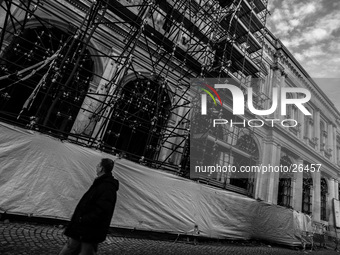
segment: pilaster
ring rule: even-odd
[[[291,205],[295,210],[294,205],[295,197],[297,196],[296,191],[297,191],[296,188],[296,182],[297,180],[295,176],[293,176],[291,180],[292,189],[292,193],[291,196],[292,194],[291,201]]]
[[[272,202],[273,204],[277,204],[278,193],[279,183],[280,172],[274,172],[273,175],[273,185],[271,190],[268,191],[272,193]],[[278,166],[280,165],[281,151],[281,146],[279,145],[277,145],[276,157],[275,157],[273,162],[272,165],[274,166]]]
[[[334,181],[334,192],[335,196],[334,197],[339,200],[339,182],[336,178]]]
[[[24,11],[20,5],[22,5],[22,3],[18,3],[12,4],[13,1],[0,1],[0,27],[1,29],[8,30],[13,24],[11,19],[12,18],[6,16],[7,10],[9,6],[10,10],[11,16],[15,17],[16,20],[20,20],[24,18],[25,13]],[[0,51],[0,56],[2,56],[5,51],[6,47],[8,46],[10,42],[6,40],[4,40],[1,46]],[[7,17],[7,21],[6,22],[6,17]]]
[[[335,182],[334,178],[329,178],[328,181],[328,191],[327,208],[327,215],[330,217],[327,217],[330,225],[334,225],[334,214],[332,208],[332,202],[335,197]]]
[[[338,160],[337,149],[336,130],[336,126],[333,122],[332,125],[332,131],[333,139],[332,143],[333,141],[332,154],[333,156],[332,157],[333,161],[331,161],[335,164],[337,164]]]
[[[71,131],[72,133],[81,134],[89,134],[92,129],[93,131],[94,125],[96,125],[95,129],[92,135],[95,137],[101,125],[103,119],[99,119],[99,116],[95,116],[94,113],[98,112],[98,110],[105,98],[105,97],[109,92],[109,82],[112,78],[115,70],[115,63],[113,59],[107,58],[106,64],[100,81],[95,94],[91,95],[91,97],[85,97],[84,101],[75,121]],[[114,51],[112,50],[111,54],[114,54]],[[106,110],[108,113],[109,109]]]
[[[334,125],[330,124],[328,126],[328,143],[327,143],[328,145],[326,149],[331,151],[328,152],[332,155],[330,159],[331,162],[334,162],[334,157],[335,159],[334,154],[335,154],[334,147],[333,129],[333,126]]]
[[[313,175],[313,195],[312,202],[313,200],[312,209],[313,220],[318,222],[320,221],[321,197],[321,190],[320,186],[321,182],[321,173],[319,172],[314,172]]]
[[[275,173],[268,172],[262,172],[257,175],[256,185],[255,190],[255,198],[258,198],[270,203],[276,202],[277,198],[273,199],[274,195],[275,184],[276,177]],[[273,140],[269,140],[264,142],[264,148],[262,160],[262,165],[267,167],[270,166],[275,166],[279,165],[280,146],[276,144]],[[276,190],[275,194],[277,194]]]
[[[314,117],[315,115],[314,125],[313,125],[315,133],[314,131],[314,133],[316,138],[317,138],[316,145],[317,151],[320,151],[320,144],[322,137],[320,137],[320,109],[316,108],[315,109],[315,113]],[[312,139],[313,139],[313,137],[309,137]],[[313,135],[313,132],[312,133]]]
[[[305,132],[305,125],[308,125],[308,123],[305,123],[305,115],[300,111],[298,112],[300,127],[299,138],[304,140]]]
[[[302,211],[302,201],[303,183],[303,173],[298,171],[294,173],[295,184],[293,192],[293,208],[298,211]],[[300,158],[299,158],[296,163],[298,166],[302,164],[303,164],[303,160]]]
[[[272,88],[277,87],[279,90],[280,92],[281,87],[285,85],[284,84],[282,81],[283,80],[282,75],[282,67],[280,67],[278,63],[276,63],[272,66],[273,74]],[[281,112],[281,97],[278,97],[278,103],[277,101],[278,106],[276,111],[268,117],[272,118],[277,119],[282,119]],[[271,92],[270,96],[272,96],[272,89]]]

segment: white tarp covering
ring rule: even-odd
[[[196,224],[200,236],[215,238],[248,239],[252,238],[265,240],[288,245],[300,245],[301,232],[304,228],[305,215],[282,207],[271,205],[231,192],[196,183],[192,181],[158,170],[152,169],[105,153],[66,142],[35,132],[14,127],[0,123],[0,211],[15,214],[26,214],[38,217],[69,219],[78,201],[94,180],[95,176],[95,167],[102,157],[108,157],[115,160],[114,176],[120,181],[120,186],[116,208],[111,225],[122,228],[156,231],[178,234],[197,234]]]

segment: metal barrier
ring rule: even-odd
[[[325,248],[326,244],[327,232],[327,225],[319,222],[312,222],[312,227],[311,231],[302,231],[302,236],[301,240],[303,248],[303,252],[304,250],[305,252],[307,244],[309,246],[310,244],[310,251],[315,250],[317,244],[319,244],[319,247],[321,247]]]

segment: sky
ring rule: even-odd
[[[340,112],[340,0],[268,0],[268,8],[271,14],[267,18],[267,25],[269,29],[276,37],[280,39],[298,61],[336,106]]]

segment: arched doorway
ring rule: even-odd
[[[90,81],[93,76],[93,62],[89,52],[84,43],[75,38],[73,34],[64,31],[56,27],[47,28],[42,26],[27,28],[18,35],[14,35],[9,45],[6,49],[2,57],[0,64],[0,77],[9,76],[2,80],[0,86],[0,94],[6,95],[5,100],[1,100],[0,105],[0,118],[9,121],[22,125],[30,123],[38,124],[40,130],[49,130],[53,133],[60,133],[67,134],[71,129],[83,101],[88,90]]]
[[[139,160],[142,156],[146,159],[152,160],[156,159],[160,150],[160,144],[170,113],[171,102],[168,94],[167,87],[163,81],[147,77],[143,77],[130,81],[123,86],[114,104],[114,109],[103,139],[105,146],[120,152],[126,153],[126,156],[133,160]]]

